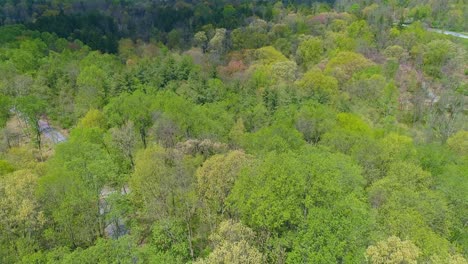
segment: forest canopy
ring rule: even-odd
[[[146,1],[0,1],[0,263],[374,263],[428,263],[455,264],[468,263],[468,140],[466,104],[468,93],[468,5],[463,1],[345,1]],[[436,30],[451,31],[446,35]]]

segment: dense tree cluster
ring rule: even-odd
[[[255,26],[247,27],[252,17],[280,21],[287,12],[299,12],[305,15],[311,15],[330,10],[333,5],[341,12],[345,11],[369,22],[379,30],[386,29],[394,23],[402,24],[420,21],[428,26],[467,32],[468,28],[466,21],[467,7],[464,1],[456,0],[444,1],[440,0],[396,1],[377,1],[371,4],[363,0],[356,1],[344,0],[288,0],[276,1],[258,0],[254,1],[244,0],[231,1],[227,0],[210,1],[194,0],[159,0],[155,1],[143,0],[118,0],[53,1],[49,0],[33,1],[22,0],[18,1],[0,0],[0,26],[24,22],[30,29],[55,33],[60,37],[68,39],[79,39],[90,47],[104,52],[117,53],[118,39],[123,38],[141,39],[147,41],[154,39],[161,41],[170,48],[183,49],[189,48],[193,33],[202,30],[224,28],[234,32],[233,45],[246,45],[257,48],[264,46],[269,39]],[[278,37],[285,37],[292,28],[282,24],[276,25],[272,33]],[[279,40],[279,45],[289,45],[285,40]],[[300,25],[300,30],[306,30],[307,23]],[[322,16],[318,20],[327,19]]]
[[[466,40],[427,31],[424,24],[443,26],[451,29],[466,30],[466,4],[455,0],[446,5],[405,1],[339,1],[335,5],[310,1],[189,1],[19,1],[0,1],[0,69],[0,263],[444,263],[467,263],[468,249],[468,139],[466,110],[468,49]],[[64,143],[52,139],[60,133],[66,136]]]

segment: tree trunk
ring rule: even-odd
[[[142,129],[141,127],[140,132],[141,139],[143,143],[145,149],[147,148],[146,133],[146,131],[143,127]]]

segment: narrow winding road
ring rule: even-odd
[[[440,33],[441,34],[450,35],[456,37],[467,39],[468,39],[468,35],[467,34],[451,31],[440,29],[433,28],[427,27],[425,27],[426,30],[430,32]],[[409,23],[407,24],[400,24],[404,27],[407,27],[411,24]]]
[[[66,137],[60,132],[54,128],[50,126],[48,122],[41,119],[38,122],[40,129],[41,133],[47,138],[49,139],[55,144],[66,141]]]
[[[427,31],[439,33],[447,35],[449,35],[461,38],[468,39],[468,35],[461,33],[450,31],[438,29],[432,28],[427,28]]]

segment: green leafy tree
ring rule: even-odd
[[[19,45],[19,49],[11,49],[9,56],[10,60],[18,71],[25,73],[28,72],[32,72],[39,67],[40,63],[40,59],[44,57],[46,52],[47,48],[46,44],[37,38],[35,39],[30,39],[21,41]]]
[[[40,151],[42,146],[41,131],[42,133],[39,121],[41,117],[45,113],[47,105],[44,101],[34,96],[26,96],[17,98],[15,107],[19,114],[21,118],[25,121],[31,132],[30,134],[32,139],[36,146]]]
[[[325,133],[329,131],[333,128],[335,121],[335,115],[333,110],[322,105],[313,102],[309,102],[311,103],[306,104],[299,110],[296,121],[296,127],[298,131],[302,133],[305,140],[310,143],[318,143],[323,135]]]
[[[210,40],[208,44],[208,50],[214,55],[218,57],[222,55],[226,52],[226,29],[222,28],[218,28],[217,30],[216,28],[215,34]]]
[[[116,169],[117,167],[103,146],[103,132],[96,128],[88,129],[75,129],[72,133],[69,141],[57,146],[55,155],[48,163],[46,174],[40,181],[40,196],[46,207],[45,211],[54,223],[47,231],[50,243],[72,247],[84,247],[92,245],[96,238],[104,235],[105,222],[104,215],[100,213],[100,198],[101,192],[105,185],[111,186],[120,180]]]
[[[298,225],[302,215],[301,204],[302,194],[302,187],[301,177],[307,174],[303,165],[290,153],[277,155],[271,154],[263,161],[242,173],[235,185],[229,199],[234,209],[238,210],[242,217],[249,226],[256,227],[262,227],[267,229],[280,231],[286,227],[287,223],[294,225]]]
[[[4,175],[12,172],[16,170],[15,169],[14,166],[7,161],[5,160],[0,160],[0,175]]]
[[[256,59],[261,63],[266,65],[271,64],[276,62],[287,61],[289,60],[281,53],[272,46],[268,46],[257,49],[255,52]]]
[[[203,31],[198,31],[194,36],[194,40],[196,45],[201,48],[203,53],[204,53],[207,51],[208,45],[208,38],[205,32]]]
[[[254,133],[246,134],[244,140],[242,140],[243,147],[249,151],[256,152],[266,152],[275,151],[279,152],[298,149],[306,142],[303,139],[301,134],[295,129],[283,124],[276,124],[269,127],[265,127]]]
[[[77,79],[77,84],[79,88],[75,99],[78,113],[84,115],[88,110],[93,109],[97,109],[103,106],[105,100],[109,92],[108,76],[105,71],[96,65],[91,65],[83,68],[80,73]]]
[[[326,74],[330,74],[336,78],[340,83],[343,83],[351,78],[354,73],[373,65],[373,63],[360,54],[352,52],[340,52],[328,62],[325,71]]]
[[[273,75],[276,80],[283,81],[294,81],[296,78],[297,66],[295,62],[289,61],[280,61],[282,62],[277,62],[272,65],[271,68]]]
[[[0,127],[4,128],[11,114],[10,109],[11,111],[11,101],[9,97],[0,94]]]
[[[131,237],[123,237],[115,240],[111,239],[98,239],[95,244],[90,247],[84,249],[80,248],[68,254],[64,255],[62,260],[59,262],[68,264],[89,263],[117,263],[115,262],[129,263],[133,261],[137,258],[137,253],[136,244]]]
[[[106,118],[104,114],[100,111],[96,109],[92,109],[87,112],[85,116],[78,121],[77,127],[82,128],[98,128],[105,129],[106,125]]]
[[[222,13],[223,17],[223,21],[226,28],[235,28],[235,26],[237,21],[236,14],[237,16],[237,11],[232,5],[228,4],[229,5],[224,6]]]
[[[136,220],[145,223],[151,223],[157,221],[176,221],[182,223],[186,245],[187,253],[180,256],[184,258],[194,258],[194,230],[195,218],[197,211],[197,199],[195,187],[195,180],[194,173],[199,161],[176,151],[166,150],[158,146],[152,146],[138,153],[135,163],[135,170],[130,180],[130,185],[133,203],[135,204],[138,216]],[[147,224],[142,227],[148,228]]]
[[[346,259],[364,252],[364,243],[358,246],[349,239],[355,235],[367,233],[365,230],[353,228],[351,223],[345,224],[349,216],[366,222],[367,209],[363,197],[363,190],[364,180],[360,174],[360,169],[347,157],[311,148],[305,148],[297,153],[290,152],[277,154],[271,153],[254,165],[243,170],[228,200],[233,208],[248,225],[260,230],[268,230],[271,234],[282,235],[295,230],[302,230],[296,235],[302,238],[293,248],[291,255],[291,260],[316,262]],[[337,202],[347,199],[353,200],[354,207],[343,212]],[[330,230],[327,222],[330,217],[334,218],[343,233],[337,233]],[[343,218],[336,219],[330,211],[332,207],[344,213]],[[316,237],[325,236],[323,243],[316,244],[310,237]],[[342,241],[337,243],[331,241]]]
[[[300,228],[298,233],[293,241],[293,249],[287,256],[288,262],[297,263],[331,263],[340,261],[354,263],[363,262],[364,258],[364,254],[370,222],[367,204],[363,201],[362,196],[360,198],[348,196],[346,202],[342,201],[334,203],[333,208],[315,206],[308,210],[310,216]]]
[[[306,98],[312,98],[316,99],[319,103],[327,103],[334,100],[338,92],[338,82],[335,78],[331,76],[327,76],[322,73],[320,69],[316,68],[306,72],[302,78],[296,82],[299,88],[298,92],[301,97]]]
[[[454,44],[448,40],[434,40],[427,44],[427,51],[424,52],[423,59],[423,68],[425,72],[431,76],[438,78],[442,77],[442,73],[441,68],[445,65],[451,60],[456,59],[456,48]]]
[[[466,156],[468,153],[468,131],[462,130],[456,133],[449,138],[448,137],[447,143],[448,147],[454,152],[460,155],[461,156]]]
[[[377,216],[378,230],[382,233],[387,236],[395,235],[400,237],[407,237],[413,241],[421,250],[422,255],[426,258],[433,254],[438,254],[445,257],[449,257],[449,251],[450,243],[446,238],[451,226],[452,217],[446,201],[441,193],[431,189],[432,183],[430,175],[417,166],[407,162],[398,162],[392,164],[385,177],[375,182],[369,189],[369,198],[372,205],[378,212]]]
[[[18,261],[21,257],[32,253],[39,248],[38,239],[42,230],[45,225],[47,220],[45,215],[35,194],[38,182],[38,177],[33,171],[24,169],[16,171],[12,173],[0,176],[0,205],[2,209],[0,213],[0,261],[7,263],[13,263]]]
[[[228,136],[231,142],[236,145],[241,145],[244,137],[246,128],[245,127],[244,122],[242,118],[239,118],[233,126],[230,131]]]
[[[419,256],[420,252],[419,248],[410,241],[401,241],[399,237],[391,236],[387,240],[379,242],[375,245],[369,246],[366,253],[369,263],[376,264],[394,264],[401,263],[416,264]]]
[[[210,236],[210,239],[214,245],[214,249],[206,258],[198,260],[194,263],[201,264],[230,263],[236,264],[263,263],[263,256],[261,252],[254,247],[255,239],[255,233],[249,228],[240,223],[231,220],[227,220],[220,223],[218,230]]]
[[[133,169],[135,165],[134,160],[136,146],[137,136],[133,123],[131,121],[118,128],[112,128],[110,131],[111,139],[111,145],[115,147],[116,151],[116,155],[123,157],[124,163],[129,164],[131,169]]]
[[[127,121],[132,121],[136,130],[138,131],[142,143],[145,149],[147,145],[148,129],[152,126],[153,122],[151,97],[140,91],[136,91],[131,94],[121,94],[119,97],[113,98],[105,108],[104,111],[111,125],[123,126]]]
[[[211,157],[203,163],[202,167],[198,168],[196,172],[197,182],[197,188],[199,196],[205,205],[209,219],[216,219],[217,214],[224,215],[226,210],[226,205],[225,201],[229,195],[241,169],[253,158],[240,151],[233,151],[226,154],[219,154]]]
[[[369,140],[372,136],[372,131],[369,125],[357,115],[348,113],[341,113],[336,116],[336,125],[334,129],[324,134],[322,139],[321,144],[332,147],[331,148],[346,154],[350,154],[354,147]]]
[[[296,55],[299,61],[307,68],[319,62],[320,59],[324,51],[323,45],[323,41],[321,39],[317,38],[310,38],[300,43],[296,52]]]
[[[187,261],[190,257],[190,248],[191,242],[187,240],[188,235],[185,223],[181,220],[172,218],[173,219],[168,219],[154,222],[153,226],[151,230],[152,233],[148,240],[149,243],[144,247],[139,257],[143,262],[152,263],[182,263]]]
[[[465,159],[456,163],[452,163],[446,162],[442,168],[442,173],[434,175],[437,189],[444,193],[454,218],[450,229],[451,231],[450,241],[461,246],[462,252],[467,252],[468,248],[466,246],[468,241],[467,236],[467,231],[464,224],[467,220],[468,208],[468,203],[466,198],[465,200],[465,195],[468,190],[468,183],[463,179],[465,174],[464,171],[468,170],[468,163]]]

